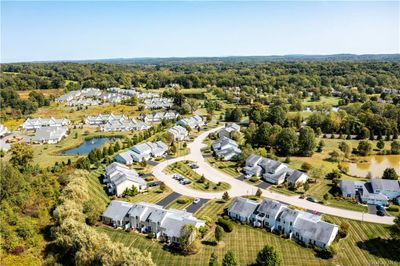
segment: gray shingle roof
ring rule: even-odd
[[[254,201],[244,198],[241,197],[237,197],[227,210],[230,212],[235,213],[243,217],[250,217],[258,207],[258,203]]]
[[[121,220],[125,217],[126,217],[133,204],[126,202],[114,200],[110,202],[110,203],[104,212],[102,216],[113,220],[116,221]]]

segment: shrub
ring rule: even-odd
[[[255,176],[254,176],[250,178],[249,181],[255,183],[259,181],[259,178]]]
[[[179,199],[177,201],[178,204],[185,204],[189,201],[187,199],[183,198]]]
[[[153,176],[149,176],[145,178],[145,181],[149,182],[150,181],[154,181],[154,177]]]
[[[217,224],[221,226],[224,230],[226,232],[232,232],[233,230],[233,226],[231,222],[231,221],[220,218],[217,220]]]
[[[393,212],[398,212],[400,208],[399,206],[395,206],[393,205],[391,206],[390,206],[385,210]]]

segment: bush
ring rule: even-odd
[[[386,210],[388,211],[395,212],[399,212],[400,207],[398,206],[391,205],[393,206],[389,206]]]
[[[154,177],[153,176],[149,176],[145,178],[145,181],[150,182],[150,181],[154,181]]]
[[[259,178],[255,176],[254,176],[250,178],[249,181],[255,183],[259,181]]]
[[[178,204],[185,204],[189,201],[187,199],[183,198],[179,199],[177,201]]]
[[[221,226],[224,230],[226,232],[232,232],[233,230],[233,223],[232,225],[231,221],[220,218],[217,220],[217,224]]]

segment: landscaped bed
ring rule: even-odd
[[[178,162],[168,165],[165,171],[170,174],[179,174],[193,181],[188,186],[194,189],[211,192],[218,192],[226,190],[230,188],[229,183],[221,182],[217,184],[212,182],[209,180],[201,176],[188,166],[189,161],[182,161]]]

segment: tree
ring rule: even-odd
[[[394,154],[400,154],[400,141],[393,141],[391,144],[391,153]]]
[[[299,151],[301,155],[306,156],[311,156],[314,152],[314,150],[316,146],[316,141],[314,131],[311,127],[304,127],[300,129],[299,140]]]
[[[400,215],[399,215],[394,219],[394,223],[390,228],[390,233],[392,238],[395,239],[400,240]]]
[[[383,149],[385,145],[385,141],[384,143],[383,139],[381,139],[377,142],[376,147],[379,149]]]
[[[256,265],[259,266],[277,266],[281,264],[282,260],[281,255],[276,249],[274,246],[266,245],[257,255],[256,261]]]
[[[164,182],[161,182],[159,186],[159,187],[162,192],[165,191],[166,187],[166,186]]]
[[[179,242],[179,246],[183,253],[186,254],[194,254],[198,252],[200,247],[198,242],[199,242],[197,238],[198,234],[197,230],[195,226],[190,224],[186,224],[181,228]]]
[[[224,232],[223,228],[219,225],[217,225],[215,229],[215,238],[217,242],[220,242],[222,239]]]
[[[305,172],[307,172],[312,169],[312,165],[310,163],[306,162],[305,162],[301,165],[301,169]]]
[[[261,197],[262,193],[261,189],[259,188],[258,188],[255,195],[258,197]]]
[[[351,147],[349,143],[345,141],[343,141],[339,143],[339,149],[344,153],[346,158],[348,158],[350,155],[351,151]]]
[[[10,149],[11,155],[10,162],[16,167],[22,169],[20,168],[25,168],[28,164],[32,162],[33,158],[33,150],[31,145],[27,143],[23,142],[21,143],[17,143],[11,146],[11,151]]]
[[[371,142],[363,140],[358,143],[357,151],[361,156],[365,156],[369,155],[372,149],[372,145]]]
[[[382,179],[397,180],[398,178],[398,176],[394,168],[386,168],[384,171],[382,178]]]
[[[218,266],[218,256],[213,252],[210,257],[209,264],[209,266]]]
[[[285,156],[290,155],[295,153],[297,149],[298,143],[298,138],[296,132],[291,128],[283,128],[277,136],[276,140],[275,147],[280,156]]]
[[[310,187],[309,183],[307,182],[306,181],[303,185],[303,187],[304,191],[308,191]]]
[[[236,259],[235,255],[230,249],[225,255],[222,262],[222,266],[237,266],[238,264],[237,260]]]
[[[277,124],[283,127],[287,118],[287,114],[285,110],[280,106],[274,106],[272,107],[271,107],[268,113],[267,118],[268,122],[269,122],[272,124]]]
[[[229,194],[226,190],[223,194],[222,198],[224,201],[228,201],[230,198]]]
[[[322,140],[321,140],[318,145],[317,150],[317,152],[322,152],[323,149],[325,145],[325,142]]]

